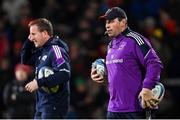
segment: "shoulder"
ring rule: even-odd
[[[125,35],[127,39],[130,39],[128,40],[132,42],[130,43],[135,43],[136,44],[136,48],[139,48],[142,52],[144,56],[146,55],[151,48],[151,45],[147,38],[146,38],[142,35],[134,31],[130,31]]]
[[[60,38],[58,37],[60,36],[54,36],[52,41],[51,42],[52,45],[56,45],[63,49],[67,50],[68,51],[69,50],[68,46],[66,42]]]
[[[58,45],[51,45],[51,47],[50,52],[56,55],[57,58],[62,56],[62,54],[63,48]]]
[[[132,31],[131,31],[127,33],[126,36],[126,37],[131,39],[135,41],[138,45],[139,46],[143,45],[144,44],[149,44],[148,40],[146,39],[148,38],[146,38],[140,34],[136,32]]]

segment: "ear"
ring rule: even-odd
[[[48,35],[48,34],[46,30],[45,29],[42,33],[44,38],[45,37]]]
[[[127,21],[124,17],[121,22],[123,22],[123,24],[127,24]]]
[[[126,19],[122,19],[119,23],[121,27],[122,27],[126,26],[127,22],[127,20]]]

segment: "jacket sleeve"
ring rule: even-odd
[[[52,60],[52,65],[54,73],[54,74],[51,75],[45,78],[39,79],[37,80],[38,84],[39,87],[43,86],[50,87],[54,87],[54,86],[62,84],[69,81],[70,79],[70,62],[68,53],[64,49],[57,46],[58,45],[53,45],[55,46],[52,46],[52,48],[50,52],[51,62]]]
[[[143,88],[146,88],[151,89],[155,86],[156,82],[157,82],[161,79],[160,78],[161,71],[163,67],[162,63],[154,50],[149,43],[145,43],[139,46],[137,43],[135,46],[135,51],[139,61],[142,65],[145,70],[145,76],[143,82]]]
[[[34,42],[31,42],[28,40],[27,39],[23,45],[23,48],[21,50],[21,56],[20,54],[21,58],[21,64],[27,64],[33,66],[35,65],[35,61],[37,58],[37,54],[35,54],[34,49],[35,51],[35,47],[33,43]]]

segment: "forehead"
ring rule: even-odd
[[[119,22],[118,18],[116,18],[111,20],[107,20],[104,22],[108,23],[111,22]]]
[[[37,25],[34,25],[30,26],[30,32],[39,32],[38,26]]]

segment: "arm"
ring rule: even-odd
[[[57,46],[55,46],[55,49],[53,46],[50,52],[50,56],[52,63],[53,71],[54,69],[54,74],[49,76],[46,78],[39,79],[37,80],[38,84],[39,87],[44,86],[48,87],[52,87],[57,85],[62,84],[70,80],[70,62],[68,53],[62,48],[61,48]]]
[[[145,108],[147,107],[152,109],[153,108],[157,106],[154,101],[153,94],[151,91],[151,90],[160,79],[160,76],[161,70],[163,67],[161,62],[159,58],[156,54],[153,48],[149,45],[145,43],[143,45],[139,46],[136,44],[135,50],[137,57],[138,60],[145,70],[145,77],[144,77],[142,89],[139,95],[142,99],[141,103],[143,108]]]
[[[35,51],[35,47],[33,43],[32,41],[31,43],[31,41],[27,39],[23,45],[23,48],[21,50],[21,56],[20,54],[21,58],[21,64],[26,64],[34,66],[36,58],[37,58],[37,54],[35,54],[34,49]]]
[[[156,82],[158,82],[160,80],[160,76],[162,68],[163,68],[162,63],[154,50],[151,46],[147,44],[143,44],[144,48],[146,52],[143,53],[141,48],[137,45],[136,46],[136,52],[138,59],[140,63],[143,67],[145,70],[145,77],[143,81],[143,88],[151,89],[155,86]]]

